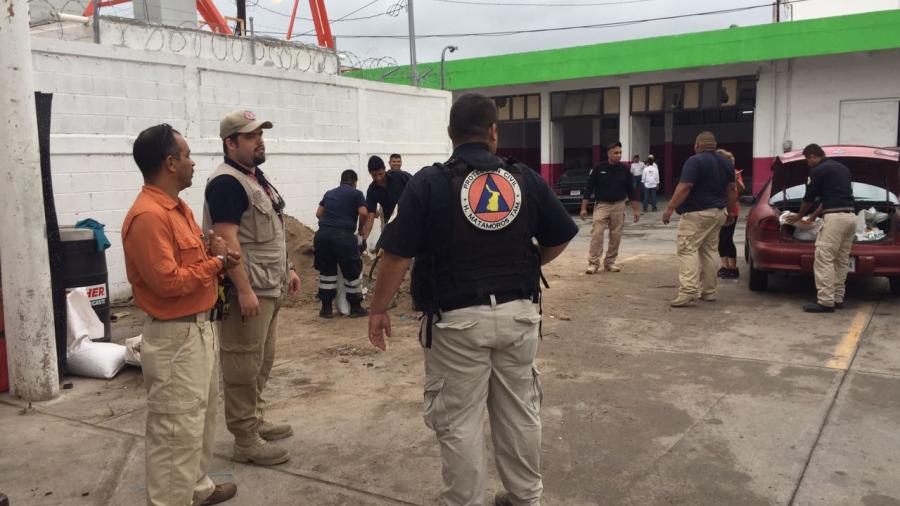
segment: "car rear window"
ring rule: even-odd
[[[884,188],[864,183],[852,182],[852,188],[854,199],[858,202],[886,203],[896,204],[900,203],[897,195],[888,191]],[[781,205],[787,202],[796,202],[802,200],[806,190],[806,185],[797,185],[789,188],[785,191],[779,192],[771,197],[768,205],[775,206]]]

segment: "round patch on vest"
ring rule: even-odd
[[[480,229],[490,231],[500,230],[512,223],[521,210],[522,200],[521,189],[519,183],[511,173],[501,168],[490,171],[472,171],[463,182],[460,194],[462,210],[467,219],[475,226]]]

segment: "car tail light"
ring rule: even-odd
[[[758,227],[759,235],[758,239],[773,241],[779,239],[781,226],[777,218],[773,217],[769,217],[760,221]]]

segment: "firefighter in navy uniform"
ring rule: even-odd
[[[425,349],[425,424],[436,432],[441,448],[444,487],[440,498],[445,505],[484,505],[486,480],[482,411],[487,403],[498,470],[505,489],[495,496],[495,505],[538,505],[542,491],[540,464],[541,424],[539,414],[542,396],[538,372],[534,366],[540,327],[540,266],[557,257],[579,230],[548,186],[530,167],[494,156],[497,146],[497,111],[493,100],[479,94],[464,94],[451,107],[448,131],[455,149],[448,162],[424,168],[411,179],[382,238],[384,254],[370,310],[369,333],[371,344],[385,351],[385,335],[391,336],[390,320],[386,310],[413,258],[412,292],[416,308],[425,313],[420,338]]]

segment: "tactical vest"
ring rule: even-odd
[[[412,275],[412,293],[416,309],[424,312],[429,318],[442,312],[474,305],[490,304],[491,294],[503,301],[527,298],[537,301],[540,293],[540,258],[529,225],[536,222],[539,211],[532,182],[523,173],[528,167],[508,160],[502,165],[480,169],[473,167],[462,161],[452,159],[445,164],[436,164],[442,173],[430,179],[431,202],[434,207],[429,212],[430,226],[426,254],[417,256]],[[501,177],[492,172],[501,167],[515,178],[521,191],[520,207],[514,219],[504,227],[494,230],[485,230],[473,224],[465,214],[462,195],[463,183],[474,171],[477,176],[487,171],[495,178]],[[469,199],[470,210],[477,210],[479,194],[475,190],[475,199]],[[506,199],[502,204],[508,208],[517,204]]]
[[[248,197],[249,205],[242,215],[238,231],[238,238],[241,248],[242,259],[252,287],[257,296],[270,297],[279,297],[288,284],[288,262],[286,252],[285,232],[283,222],[274,208],[271,199],[254,177],[223,163],[213,173],[208,180],[210,182],[219,176],[228,175],[233,176],[243,187]],[[207,203],[204,202],[204,232],[213,228]]]

